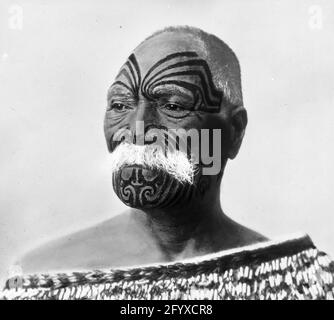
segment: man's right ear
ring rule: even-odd
[[[230,118],[231,128],[231,142],[230,149],[228,153],[228,157],[231,159],[234,159],[238,153],[244,136],[245,131],[248,121],[247,112],[244,107],[241,106],[236,108],[232,110]]]

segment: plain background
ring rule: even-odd
[[[213,33],[225,41],[236,53],[241,63],[244,99],[249,116],[249,123],[239,156],[228,164],[221,194],[223,208],[232,218],[270,237],[274,237],[299,231],[308,233],[319,248],[334,256],[334,205],[332,200],[334,185],[334,110],[334,45],[333,41],[334,21],[334,4],[330,1],[204,1],[200,0],[100,1],[40,1],[26,0],[22,1],[2,1],[0,17],[0,217],[0,278],[4,278],[12,259],[26,250],[50,239],[110,218],[125,208],[112,191],[111,175],[108,169],[108,155],[103,133],[103,118],[106,105],[106,92],[118,70],[135,46],[154,31],[169,25],[192,25]],[[11,20],[18,7],[22,12],[22,22]]]

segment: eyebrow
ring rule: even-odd
[[[156,89],[154,89],[154,94],[152,95],[165,96],[181,96],[188,99],[191,98],[193,101],[193,95],[186,89],[181,86],[178,86],[174,84],[173,85],[163,86],[156,87]]]
[[[107,94],[107,100],[109,100],[113,97],[115,96],[122,97],[132,98],[134,95],[130,87],[127,86],[127,85],[120,81],[115,81],[109,88]]]

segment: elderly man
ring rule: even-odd
[[[123,66],[108,91],[108,104],[104,123],[106,141],[111,154],[110,165],[113,176],[114,192],[130,208],[125,212],[100,224],[51,242],[23,257],[18,263],[24,274],[8,280],[4,296],[8,298],[84,298],[113,299],[117,298],[214,299],[244,298],[253,299],[276,299],[333,298],[333,265],[325,254],[317,250],[308,236],[270,242],[266,237],[235,222],[223,212],[220,203],[220,185],[227,160],[235,158],[241,144],[247,123],[247,114],[243,104],[239,63],[233,51],[220,39],[199,29],[188,27],[169,27],[150,36],[135,49]]]

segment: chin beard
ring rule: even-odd
[[[175,206],[186,203],[191,199],[191,195],[193,192],[193,185],[187,182],[181,182],[165,171],[160,169],[152,169],[139,165],[133,165],[129,166],[124,166],[117,171],[113,173],[113,187],[115,192],[122,202],[128,206],[140,209],[149,209]]]

